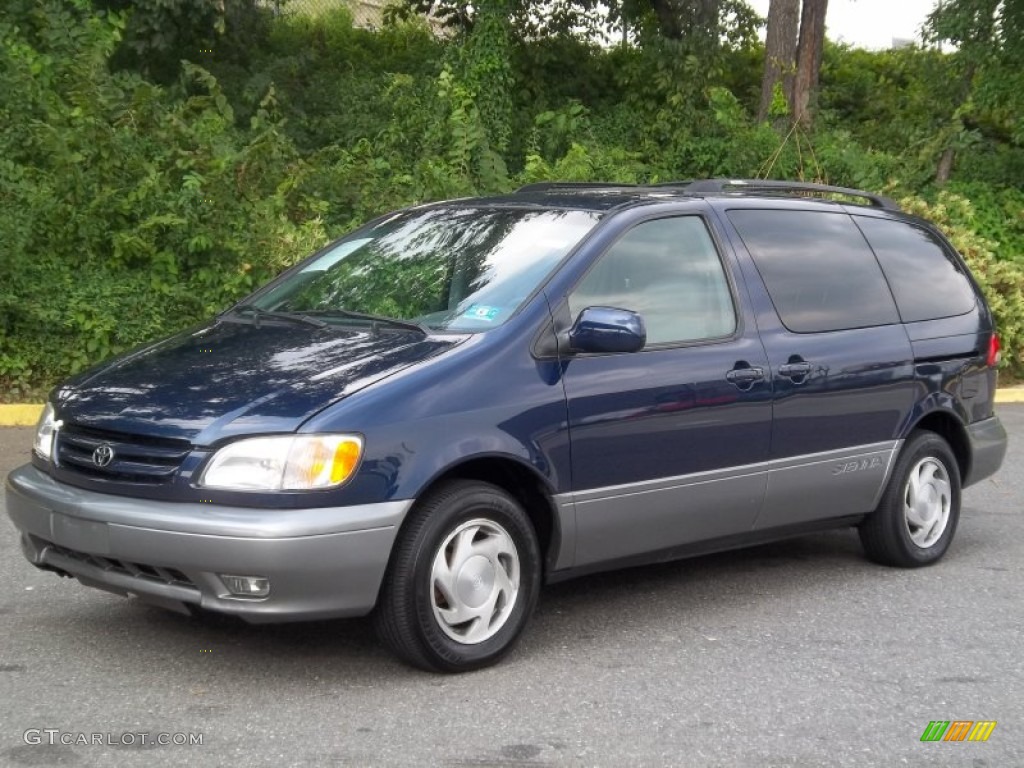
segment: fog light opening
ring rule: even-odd
[[[270,592],[269,578],[258,576],[249,576],[220,574],[219,577],[231,595],[235,597],[267,597]]]

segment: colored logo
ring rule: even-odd
[[[493,322],[501,311],[500,307],[492,307],[483,305],[473,304],[462,314],[463,317],[482,321]]]
[[[974,741],[983,742],[988,740],[997,725],[997,721],[930,721],[921,737],[921,742],[952,741],[958,742],[967,741]]]

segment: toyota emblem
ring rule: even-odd
[[[92,454],[92,462],[98,467],[103,468],[108,466],[114,458],[114,452],[112,448],[109,444],[104,443],[97,447]]]

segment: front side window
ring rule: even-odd
[[[736,317],[727,279],[713,241],[702,218],[687,216],[654,220],[637,225],[610,247],[591,268],[570,295],[569,306],[574,319],[585,307],[600,306],[626,309],[639,313],[645,321],[648,346],[656,344],[692,342],[729,336],[736,330]]]
[[[413,321],[432,329],[458,331],[482,331],[503,324],[598,221],[598,213],[573,210],[560,211],[507,208],[477,208],[469,206],[406,211],[344,239],[250,303],[262,310],[318,315],[327,319],[340,310]]]
[[[799,334],[869,327],[898,323],[899,317],[892,294],[875,257],[858,228],[848,214],[814,211],[736,209],[728,211],[728,217],[736,228],[762,277],[781,321],[790,330]]]

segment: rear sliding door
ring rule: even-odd
[[[760,294],[758,324],[770,363],[774,407],[768,483],[764,507],[755,524],[759,530],[867,512],[875,507],[898,446],[898,438],[916,398],[912,349],[889,286],[875,256],[852,217],[835,205],[813,210],[734,208],[725,213],[753,261],[755,279],[748,280],[752,293]]]

